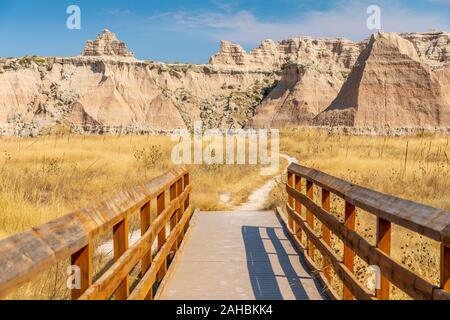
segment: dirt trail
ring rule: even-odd
[[[252,192],[249,196],[247,202],[239,205],[232,210],[241,211],[254,211],[264,209],[264,206],[267,201],[269,197],[270,193],[279,181],[281,176],[277,175],[268,180],[264,185]],[[111,240],[106,242],[99,247],[100,252],[108,256],[113,254],[113,241]],[[140,236],[140,230],[136,230],[130,235],[129,244],[131,246],[139,240]],[[289,164],[293,162],[296,163],[299,161],[297,159],[284,154],[280,154],[280,158],[281,157],[287,160]],[[156,243],[155,241],[154,247],[156,247]],[[165,232],[170,232],[170,229]]]
[[[252,211],[264,209],[264,206],[267,201],[269,197],[270,193],[279,181],[280,177],[277,175],[268,181],[263,185],[259,188],[252,192],[248,198],[247,202],[244,203],[234,208],[234,210],[243,211]],[[280,154],[280,158],[281,157],[287,160],[289,164],[293,162],[298,163],[297,159],[284,154]]]

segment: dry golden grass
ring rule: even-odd
[[[102,200],[116,192],[126,189],[160,174],[171,166],[170,152],[174,143],[167,137],[148,136],[100,137],[85,137],[65,135],[34,138],[0,138],[0,238],[20,232],[58,217],[81,207],[85,207]],[[297,158],[301,163],[370,188],[445,209],[450,210],[450,168],[448,156],[450,151],[449,137],[428,135],[409,137],[374,137],[330,135],[318,130],[300,129],[296,130],[284,130],[281,134],[281,152]],[[269,178],[260,175],[260,167],[246,165],[236,166],[212,165],[191,166],[193,188],[192,201],[195,206],[207,210],[225,210],[244,201],[252,191],[264,183]],[[436,243],[420,237],[416,237],[404,230],[395,229],[393,237],[394,257],[433,282],[437,281],[438,254]],[[67,292],[64,288],[65,266],[61,265],[42,276],[37,283],[25,286],[14,298],[53,299],[67,298]],[[372,216],[362,213],[357,220],[358,231],[371,242],[375,231]],[[279,206],[286,201],[284,187],[280,184],[273,192],[267,207]],[[361,281],[365,281],[367,266],[358,261],[355,271]],[[333,201],[333,213],[342,218],[342,205],[337,199]],[[220,193],[229,193],[231,200],[229,204],[219,202]],[[99,267],[108,263],[109,259],[96,255],[96,263]],[[334,239],[336,250],[342,250],[342,243]],[[393,289],[394,297],[405,298],[397,291]]]
[[[302,165],[315,168],[346,180],[372,189],[436,207],[450,210],[450,152],[449,137],[428,134],[404,137],[385,137],[330,135],[323,131],[307,129],[283,130],[281,141],[281,151],[297,158]],[[392,242],[393,248],[392,256],[433,283],[438,284],[439,266],[439,248],[438,243],[425,237],[420,236],[394,225]],[[369,241],[374,244],[376,226],[374,216],[358,210],[357,231]],[[271,194],[271,207],[283,205],[287,199],[284,190],[284,185],[280,184]],[[364,284],[367,277],[367,265],[358,258],[354,272]],[[332,203],[332,212],[343,221],[344,203],[334,197]],[[343,243],[334,237],[333,246],[342,255]],[[396,288],[392,288],[392,293],[394,298],[408,298]],[[319,205],[320,193],[316,190],[315,197]],[[335,280],[334,287],[339,290],[339,286]],[[320,228],[316,225],[318,233]]]
[[[171,149],[174,144],[169,137],[157,136],[95,137],[65,136],[48,136],[37,138],[1,138],[0,143],[0,238],[23,231],[68,213],[75,209],[91,205],[113,194],[155,177],[171,167]],[[260,175],[259,166],[237,165],[232,167],[224,165],[201,166],[191,166],[192,173],[193,189],[192,200],[195,206],[207,210],[216,210],[229,209],[230,205],[238,204],[254,189],[268,178]],[[224,192],[230,193],[230,204],[219,202],[219,195]]]
[[[163,158],[157,167],[143,167],[135,158],[133,154],[136,150],[153,145],[161,145],[161,152],[167,152],[171,146],[166,143],[166,138],[153,138],[147,142],[146,138],[128,137],[117,138],[101,137],[71,137],[45,137],[33,139],[4,138],[0,140],[0,169],[2,173],[0,177],[0,205],[2,212],[0,219],[0,231],[4,234],[12,234],[22,231],[60,216],[80,207],[86,206],[102,199],[107,195],[117,191],[131,187],[137,183],[154,176],[168,166],[167,158]]]
[[[0,239],[26,230],[59,217],[79,208],[90,206],[118,192],[155,177],[172,166],[171,151],[174,144],[169,137],[161,136],[86,137],[63,135],[34,138],[0,138]],[[237,165],[232,167],[224,165],[194,165],[190,167],[193,192],[191,199],[194,206],[206,210],[226,210],[243,201],[256,188],[269,178],[260,175],[260,167],[253,165]],[[65,285],[67,262],[62,262],[30,283],[24,286],[10,297],[17,299],[68,299],[68,291]],[[94,257],[94,274],[110,262],[110,257],[97,250]],[[219,202],[219,195],[228,192],[230,199],[228,203]],[[111,238],[111,234],[106,234],[98,241],[98,245]]]

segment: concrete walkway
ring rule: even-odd
[[[325,298],[318,281],[313,279],[308,271],[303,258],[288,238],[285,230],[274,212],[255,211],[245,212],[199,212],[194,215],[184,246],[176,260],[173,271],[163,285],[159,298],[174,300],[182,299],[195,300],[205,299],[210,300],[268,300],[295,299],[304,300],[309,299],[316,300]]]

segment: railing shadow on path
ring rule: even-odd
[[[290,256],[283,245],[281,241],[290,241],[284,228],[249,226],[242,226],[242,236],[244,241],[247,260],[248,271],[255,299],[260,300],[281,300],[285,299],[280,284],[280,279],[285,278],[289,284],[289,288],[292,292],[293,297],[298,300],[308,300],[310,299],[302,283],[302,279],[312,279],[309,276],[298,274],[291,262]],[[273,248],[268,251],[263,242],[269,240]],[[302,258],[298,256],[299,261],[301,268],[307,270]],[[281,274],[277,274],[274,269],[278,263],[281,268]],[[277,229],[282,230],[283,239],[277,234]],[[267,238],[261,235],[265,230],[267,234]]]

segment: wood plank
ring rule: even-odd
[[[450,237],[444,237],[444,231],[448,226],[448,221],[450,221],[450,212],[396,197],[362,187],[332,176],[320,171],[302,166],[298,164],[293,163],[289,166],[288,171],[310,180],[320,187],[323,187],[354,205],[379,217],[440,242],[442,242],[448,247],[450,247]]]
[[[330,212],[330,206],[331,196],[329,191],[323,188],[322,189],[322,207],[324,211],[329,212]],[[331,247],[331,236],[330,231],[326,224],[322,223],[322,237],[324,241],[327,245]],[[323,260],[323,267],[325,278],[326,276],[327,281],[331,281],[331,274],[330,265],[328,260],[324,255]]]
[[[296,237],[297,237],[301,240],[302,239],[301,228],[298,226],[293,222],[292,224],[293,226],[293,231]],[[302,183],[301,178],[302,177],[296,176],[295,177],[295,189],[301,192]],[[295,211],[301,215],[301,202],[296,200],[295,201]]]
[[[303,231],[321,253],[322,255],[327,256],[333,268],[343,283],[345,283],[350,293],[358,299],[365,300],[372,300],[376,299],[368,290],[361,285],[354,275],[351,270],[350,271],[336,254],[333,249],[324,242],[323,239],[319,238],[312,228],[309,225],[302,217],[296,214],[294,210],[287,205],[286,210],[292,214],[294,219],[301,227]]]
[[[164,211],[165,207],[165,192],[162,192],[157,198],[157,214],[159,215]],[[158,239],[157,248],[158,252],[162,248],[166,241],[166,227],[162,228],[158,235]],[[167,268],[167,266],[165,262],[160,270],[159,269],[158,276],[158,281],[159,281],[163,278]]]
[[[151,219],[152,221],[151,212],[151,203],[149,202],[143,206],[140,211],[141,233],[141,237],[147,232],[151,225]],[[144,256],[141,263],[141,275],[144,275],[146,271],[147,271],[151,264],[152,258],[152,253],[150,248]]]
[[[176,199],[178,195],[177,189],[177,185],[175,182],[170,188],[170,201],[172,201]],[[178,210],[176,210],[176,211],[172,217],[171,216],[170,227],[171,229],[176,226],[178,214]]]
[[[152,223],[151,206],[151,202],[149,202],[141,208],[141,239],[149,229]],[[153,241],[149,241],[149,249],[144,255],[141,262],[141,277],[145,276],[144,275],[150,267],[152,262],[152,249],[151,249]],[[152,300],[153,296],[153,292],[152,289],[145,298],[147,300]]]
[[[78,267],[80,272],[79,277],[80,275],[80,288],[75,288],[71,290],[71,296],[72,300],[77,300],[92,284],[92,262],[93,248],[91,242],[89,244],[75,253],[71,257],[71,265]]]
[[[314,191],[313,184],[311,181],[307,180],[306,189],[306,194],[308,198],[312,201],[314,196]],[[314,215],[307,207],[307,210],[306,215],[307,215],[306,219],[309,226],[313,231],[314,229]],[[313,241],[311,241],[308,237],[307,246],[307,251],[309,256],[314,260],[314,248]]]
[[[97,205],[89,208],[78,210],[65,216],[49,222],[20,234],[7,238],[0,241],[0,293],[0,298],[4,297],[25,283],[33,279],[38,275],[56,263],[70,258],[74,254],[83,248],[88,244],[88,239],[93,238],[105,232],[109,232],[119,221],[138,210],[157,195],[160,191],[176,181],[187,172],[187,168],[176,168],[126,192],[121,192]]]
[[[391,252],[391,223],[388,221],[377,217],[377,247],[384,253],[389,256]],[[380,288],[376,288],[376,295],[379,300],[389,300],[390,291],[390,287],[389,280],[383,275],[381,275],[380,284]]]
[[[178,222],[178,217],[179,213],[178,213],[180,209],[177,209],[170,218],[170,232],[172,232],[176,226]],[[170,188],[170,200],[172,201],[176,199],[177,197],[177,185],[175,182]],[[177,241],[175,241],[174,245],[171,249],[172,253],[172,255],[174,255],[177,249]],[[170,260],[172,257],[173,256],[170,256]]]
[[[294,187],[294,183],[295,175],[292,173],[288,172],[287,184],[291,187]],[[294,199],[292,196],[288,195],[288,203],[292,208],[294,205]],[[292,217],[288,216],[288,225],[290,229],[293,229],[293,221]]]
[[[354,205],[346,201],[345,206],[345,219],[344,223],[347,229],[354,231],[355,230],[356,214],[356,209]],[[353,273],[354,271],[354,260],[355,254],[351,247],[344,242],[344,264],[349,271]],[[351,292],[344,282],[343,291],[343,300],[352,300],[353,296]]]
[[[168,250],[177,240],[180,234],[185,227],[189,222],[192,215],[193,209],[190,205],[185,211],[181,220],[177,225],[174,230],[174,232],[170,234],[168,239],[158,252],[153,261],[152,265],[144,276],[130,295],[128,300],[141,300],[145,298],[151,290],[152,287],[158,276],[159,270],[161,270],[163,266],[166,262]]]
[[[177,185],[176,189],[177,193],[177,196],[180,196],[182,193],[184,189],[183,186],[183,179],[185,178],[182,178],[177,181]],[[185,206],[184,200],[181,204],[180,202],[180,207],[178,211],[177,209],[177,221],[180,221],[185,210]],[[178,248],[181,243],[182,239],[182,236],[180,235],[177,240],[177,246]]]
[[[190,174],[188,171],[184,176],[183,181],[184,189],[186,189],[190,184]],[[184,204],[184,208],[187,208],[190,204],[190,195],[188,195],[186,199]]]
[[[117,262],[121,256],[125,253],[128,248],[129,232],[128,222],[128,218],[126,218],[119,223],[113,228],[114,250],[114,260]],[[129,280],[129,274],[127,273],[121,282],[115,293],[115,300],[126,300],[129,294],[130,281]]]
[[[394,260],[376,247],[372,245],[366,240],[354,231],[348,229],[335,217],[329,214],[303,194],[287,186],[286,188],[287,192],[292,194],[295,198],[299,199],[305,207],[312,211],[314,215],[345,243],[353,248],[353,249],[364,261],[370,265],[378,265],[382,273],[389,281],[414,299],[431,300],[435,296],[445,300],[448,295],[444,294],[443,291],[437,288],[410,270]]]
[[[442,289],[448,293],[450,293],[450,248],[445,246],[441,243],[440,270],[440,285]]]
[[[294,245],[289,239],[282,223],[272,211],[239,211],[235,212],[196,212],[195,223],[191,226],[188,238],[184,244],[183,250],[178,257],[178,261],[170,277],[156,297],[163,299],[219,299],[223,300],[264,299],[309,299],[313,300],[326,298],[321,295],[322,288],[318,282],[305,266],[303,256],[295,249]]]
[[[103,300],[109,297],[119,285],[122,278],[132,270],[132,269],[148,250],[152,245],[161,229],[165,227],[168,217],[172,215],[175,209],[179,207],[180,202],[184,200],[190,190],[190,186],[176,201],[172,201],[162,214],[156,217],[149,229],[143,236],[120,257],[118,261],[113,264],[83,295],[80,299],[87,300]],[[149,294],[148,290],[145,295]]]

